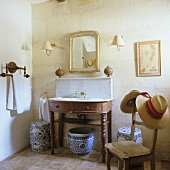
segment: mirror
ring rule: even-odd
[[[79,32],[71,34],[70,39],[70,72],[98,72],[99,70],[99,36],[98,32],[94,31],[83,31]]]

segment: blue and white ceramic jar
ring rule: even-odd
[[[79,127],[75,128],[69,129],[68,134],[68,144],[70,148],[70,149],[75,156],[83,156],[89,154],[93,147],[94,138],[93,129],[85,127]]]
[[[122,127],[118,129],[117,136],[117,140],[120,141],[130,140],[130,138],[131,128],[129,127]],[[142,144],[143,142],[141,130],[137,128],[135,128],[134,137],[134,142],[139,143],[137,144]]]
[[[32,122],[30,126],[30,141],[31,147],[33,151],[44,151],[49,150],[51,145],[50,144],[50,123],[45,121],[39,121],[35,122]]]

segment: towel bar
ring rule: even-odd
[[[24,70],[24,77],[29,78],[27,77],[31,77],[27,74],[26,73],[26,67],[25,65],[22,69],[22,67],[18,67],[15,62],[8,62],[10,63],[6,63],[6,68],[5,66],[6,72],[7,73],[1,73],[0,76],[4,77],[9,76],[13,76],[13,74],[8,74],[8,72],[13,73],[14,73],[19,69]]]
[[[4,77],[9,76],[13,77],[13,75],[12,74],[2,73],[1,72],[0,76]]]

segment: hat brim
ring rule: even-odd
[[[166,112],[165,112],[161,118],[162,119],[156,119],[151,117],[148,113],[146,107],[146,102],[148,99],[148,98],[142,95],[139,95],[136,100],[136,105],[138,113],[143,122],[150,128],[153,129],[163,129],[167,127],[170,123],[170,116],[169,109],[167,108]]]
[[[137,97],[140,93],[141,92],[137,90],[133,90],[127,94],[122,100],[120,106],[121,111],[125,113],[132,113],[132,106],[129,106],[128,103],[129,101]],[[137,111],[136,107],[135,110],[136,111]]]

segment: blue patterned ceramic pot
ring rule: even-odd
[[[79,128],[75,128],[69,129],[68,134],[68,144],[70,148],[70,149],[75,156],[83,156],[89,154],[92,149],[93,145],[94,139],[93,129],[85,127],[77,127]]]
[[[131,128],[129,127],[122,127],[118,129],[117,138],[118,141],[130,140],[130,138]],[[139,143],[137,144],[142,144],[143,142],[141,131],[140,129],[136,128],[135,127],[134,138],[134,142]]]
[[[30,141],[31,147],[33,151],[45,151],[50,149],[50,123],[45,121],[39,121],[35,122],[32,122],[30,126]]]

